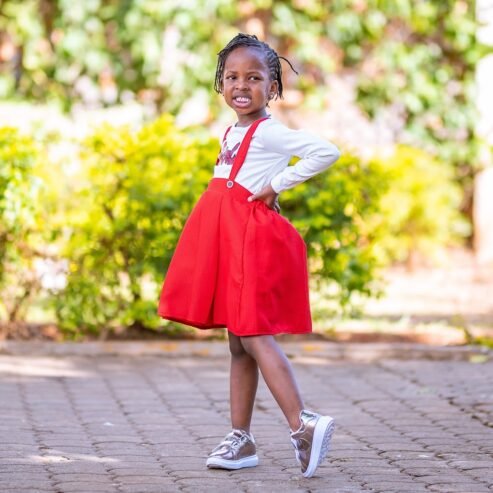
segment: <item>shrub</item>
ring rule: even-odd
[[[382,198],[379,211],[385,223],[385,232],[379,240],[377,248],[384,262],[397,261],[405,262],[409,268],[413,267],[418,256],[429,257],[440,247],[451,244],[470,233],[468,224],[459,212],[462,198],[461,189],[453,179],[454,174],[453,167],[436,159],[424,151],[405,146],[399,146],[391,157],[381,161],[389,180],[390,186]]]
[[[40,288],[39,281],[34,272],[34,262],[40,255],[39,239],[42,229],[40,220],[38,203],[40,182],[35,175],[35,167],[40,150],[33,139],[20,133],[17,129],[9,127],[0,127],[0,316],[11,322],[16,322],[23,317],[30,299]]]
[[[128,128],[102,127],[84,142],[81,153],[82,167],[79,188],[75,190],[76,208],[71,209],[68,220],[69,238],[63,254],[70,261],[68,287],[54,299],[60,325],[75,334],[87,332],[104,333],[119,326],[131,326],[156,328],[163,323],[156,315],[156,305],[162,281],[184,223],[193,205],[211,177],[213,165],[218,151],[217,141],[201,141],[176,128],[170,116],[164,116],[134,133]],[[308,243],[311,271],[316,280],[330,280],[340,287],[335,299],[345,304],[354,292],[369,294],[376,264],[373,252],[376,235],[366,227],[365,218],[377,210],[384,180],[378,163],[362,164],[355,156],[344,156],[332,169],[282,196],[283,210],[301,231]]]
[[[171,117],[165,115],[137,131],[124,127],[102,126],[80,144],[80,170],[75,174],[58,174],[60,168],[45,158],[46,154],[35,141],[10,128],[0,128],[0,308],[9,320],[22,320],[31,299],[49,296],[60,326],[74,337],[91,333],[102,337],[118,327],[159,328],[163,323],[156,314],[158,296],[165,273],[186,218],[210,178],[218,149],[217,141],[200,139],[191,132],[177,129]],[[329,170],[281,195],[282,211],[300,231],[308,246],[309,266],[314,289],[331,301],[324,306],[348,308],[355,294],[376,294],[375,282],[378,266],[394,261],[411,259],[416,251],[429,254],[431,248],[455,240],[462,225],[458,211],[461,191],[453,184],[451,168],[421,151],[400,146],[392,158],[365,162],[348,152]],[[35,262],[46,259],[69,264],[66,288],[43,292]]]
[[[343,307],[347,305],[355,293],[370,295],[375,288],[373,284],[378,266],[375,248],[383,233],[381,222],[376,219],[381,198],[388,188],[388,181],[381,164],[377,161],[362,162],[358,157],[344,152],[342,156],[331,168],[283,194],[281,205],[283,210],[302,234],[307,244],[311,277],[319,289],[329,283],[332,287],[333,298]]]
[[[83,142],[81,150],[81,170],[78,189],[74,190],[75,201],[69,211],[67,225],[68,239],[63,254],[69,261],[68,286],[54,299],[59,323],[66,330],[76,335],[82,332],[104,333],[119,326],[137,326],[156,327],[161,323],[156,314],[157,295],[179,234],[195,200],[207,183],[218,150],[217,143],[210,141],[199,141],[178,130],[169,116],[164,116],[136,132],[127,127],[118,128],[103,126]]]

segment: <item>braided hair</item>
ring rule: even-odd
[[[216,92],[221,93],[223,86],[223,78],[226,59],[231,52],[237,48],[242,47],[252,47],[257,48],[262,51],[265,56],[266,61],[269,71],[270,77],[272,81],[277,81],[277,87],[276,98],[283,98],[282,69],[280,59],[285,60],[296,74],[298,73],[287,59],[277,54],[275,50],[270,47],[267,43],[261,41],[254,35],[239,33],[218,53],[218,61],[215,78],[214,88]]]

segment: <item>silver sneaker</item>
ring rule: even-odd
[[[334,420],[331,416],[324,416],[305,410],[300,413],[301,427],[295,432],[291,433],[291,440],[294,446],[297,460],[300,465],[304,477],[311,477],[327,454],[329,449],[329,443],[335,427]]]
[[[258,465],[258,457],[256,454],[256,447],[253,435],[243,430],[235,429],[230,432],[218,446],[213,449],[206,462],[207,468],[238,469],[249,467],[253,467]]]

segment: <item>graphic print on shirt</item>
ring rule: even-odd
[[[237,153],[240,144],[239,142],[235,144],[235,146],[231,149],[230,150],[227,146],[227,142],[224,142],[223,147],[219,155],[218,162],[219,165],[232,165],[234,161],[234,159]]]

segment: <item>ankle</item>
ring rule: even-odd
[[[232,425],[232,430],[238,430],[244,432],[248,434],[250,434],[250,426],[238,426]]]
[[[290,419],[288,423],[289,423],[290,431],[291,433],[295,433],[298,431],[299,431],[303,424],[300,417],[301,411],[297,416]]]

